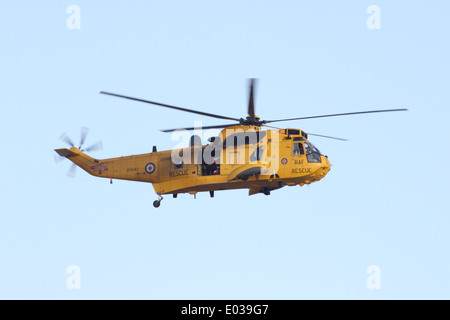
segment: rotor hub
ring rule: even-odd
[[[260,120],[260,118],[256,116],[255,117],[247,116],[245,119],[243,118],[240,119],[240,124],[243,125],[260,126],[266,123],[266,121],[262,120]]]

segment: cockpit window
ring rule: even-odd
[[[311,163],[321,163],[321,156],[320,151],[316,148],[310,143],[308,142],[304,142],[306,151],[307,161]]]
[[[309,143],[314,151],[320,154],[322,154],[320,152],[313,144]]]
[[[306,153],[308,153],[315,152],[320,154],[320,152],[313,144],[309,142],[305,142],[304,144],[305,144]]]
[[[311,146],[307,143],[305,141],[305,146],[306,154],[309,154],[313,152],[313,150]]]

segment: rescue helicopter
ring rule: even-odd
[[[95,159],[84,153],[99,148],[98,144],[84,150],[81,149],[88,131],[82,130],[81,141],[78,149],[65,133],[60,138],[72,147],[69,148],[54,149],[57,154],[68,159],[91,175],[110,179],[111,184],[114,179],[146,182],[151,183],[158,197],[153,203],[155,208],[159,207],[164,195],[171,195],[176,199],[178,194],[188,193],[195,196],[200,192],[209,192],[212,198],[215,191],[238,189],[249,189],[249,195],[259,194],[270,195],[271,191],[287,186],[306,185],[319,181],[325,177],[330,170],[330,163],[327,156],[323,155],[308,139],[309,135],[340,140],[345,139],[309,133],[297,128],[277,128],[269,125],[273,123],[307,119],[387,112],[405,111],[408,109],[395,109],[364,111],[270,120],[263,120],[255,114],[254,93],[255,79],[249,79],[248,115],[244,118],[237,118],[195,110],[103,91],[100,94],[127,99],[204,116],[230,121],[231,123],[219,125],[160,130],[164,132],[173,132],[212,129],[222,129],[219,135],[209,138],[209,144],[203,145],[200,136],[195,134],[190,136],[187,147],[159,152],[155,145],[151,153],[104,159]]]

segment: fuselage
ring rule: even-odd
[[[320,180],[330,171],[330,163],[327,157],[321,154],[307,139],[307,135],[299,129],[263,130],[256,126],[236,126],[226,128],[216,137],[210,139],[211,143],[207,145],[201,145],[201,140],[197,137],[192,139],[187,147],[177,149],[123,157],[100,160],[91,158],[75,148],[69,149],[57,149],[58,153],[67,157],[90,174],[100,177],[146,182],[152,183],[157,194],[168,194],[189,193],[194,194],[198,192],[237,189],[249,189],[249,194],[264,193],[286,186],[303,185],[312,183]]]

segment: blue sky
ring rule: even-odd
[[[361,1],[301,3],[295,0],[276,3],[257,1],[175,1],[171,2],[131,1],[79,1],[16,1],[0,5],[0,119],[2,144],[0,198],[0,298],[86,299],[101,298],[186,299],[383,299],[450,298],[450,287],[448,170],[450,43],[449,1]],[[213,200],[206,194],[165,198],[157,211],[151,205],[156,196],[149,184],[93,178],[79,169],[75,178],[66,177],[69,162],[55,164],[53,149],[66,146],[58,139],[64,131],[77,141],[81,125],[91,129],[87,144],[102,140],[104,149],[91,155],[100,158],[151,152],[153,144],[160,150],[172,148],[174,142],[158,129],[192,126],[195,120],[211,126],[223,122],[97,94],[104,90],[235,117],[246,117],[247,79],[251,77],[259,78],[256,94],[256,113],[264,119],[273,119],[365,110],[405,107],[409,112],[309,120],[283,124],[310,132],[347,138],[349,143],[312,137],[311,141],[331,159],[332,169],[323,180],[308,187],[287,187],[266,195],[248,196],[246,190],[218,192]],[[68,290],[66,269],[73,264],[81,268],[81,290]],[[366,23],[368,6],[377,5],[381,10],[381,30],[368,30]],[[366,285],[368,266],[377,265],[381,271],[381,290],[369,290]],[[69,30],[66,25],[69,5],[79,6],[81,29]]]

